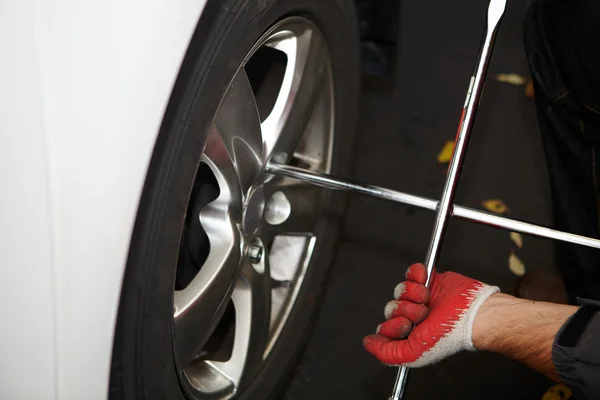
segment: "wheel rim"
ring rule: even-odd
[[[319,188],[264,174],[266,163],[271,160],[298,165],[317,171],[330,172],[333,138],[333,89],[330,58],[324,38],[315,25],[305,18],[291,17],[276,24],[259,39],[245,58],[226,91],[209,131],[198,179],[188,210],[178,265],[176,289],[174,295],[174,323],[173,350],[183,389],[193,398],[228,399],[239,393],[261,366],[273,348],[289,316],[305,277],[319,233],[320,209]]]

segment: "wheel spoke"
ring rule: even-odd
[[[248,373],[255,371],[257,367],[262,361],[269,338],[271,311],[271,280],[267,256],[265,255],[259,263],[253,264],[248,261],[243,267],[241,276],[237,283],[232,295],[232,299],[235,309],[235,335],[231,358],[225,362],[208,361],[207,363],[227,377],[234,385],[236,389],[249,378]]]
[[[262,168],[264,155],[260,121],[255,98],[251,86],[244,68],[240,68],[227,91],[216,117],[214,127],[221,139],[229,155],[243,194],[246,195],[248,190],[261,172]]]
[[[279,95],[271,112],[262,124],[263,138],[265,145],[267,161],[274,155],[278,162],[285,162],[291,157],[305,131],[324,84],[327,71],[327,51],[325,42],[319,33],[310,26],[303,24],[295,24],[275,36],[266,44],[287,54],[287,65]]]
[[[272,241],[276,235],[287,234],[311,236],[316,231],[319,206],[319,200],[320,189],[311,185],[299,182],[291,182],[284,180],[272,182],[267,186],[266,191],[267,205],[265,209],[265,217],[261,227],[262,234],[268,242]]]
[[[180,365],[186,365],[193,360],[214,329],[225,309],[239,272],[242,255],[242,242],[240,230],[232,221],[232,206],[226,191],[222,191],[218,199],[206,206],[200,214],[200,220],[210,242],[210,251],[208,257],[199,272],[183,290],[175,291],[174,298],[175,309],[174,340],[175,355]]]

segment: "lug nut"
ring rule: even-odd
[[[248,257],[251,262],[255,264],[260,262],[262,258],[263,254],[263,247],[259,245],[250,245],[250,246],[248,250]]]

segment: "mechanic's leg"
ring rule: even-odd
[[[584,235],[599,238],[600,226],[599,222],[600,194],[599,185],[600,167],[600,0],[533,0],[527,13],[525,25],[525,46],[534,84],[536,107],[546,155],[551,185],[555,225],[559,229]],[[556,248],[559,267],[571,302],[575,302],[577,297],[600,299],[600,251],[558,242]]]

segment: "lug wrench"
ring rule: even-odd
[[[479,101],[481,96],[490,59],[498,28],[506,7],[506,0],[491,0],[489,4],[485,31],[474,74],[471,79],[459,125],[455,146],[443,192],[437,210],[433,231],[424,262],[428,276],[425,286],[429,287],[436,263],[438,259],[447,224],[450,214],[455,195],[460,173],[467,147],[468,141],[473,125]],[[404,396],[409,371],[408,367],[400,367],[390,400],[401,400]]]
[[[459,125],[453,154],[441,198],[439,202],[378,187],[354,184],[342,181],[326,176],[276,164],[269,164],[266,171],[272,174],[286,176],[333,189],[347,190],[362,194],[436,210],[436,216],[432,234],[424,262],[428,275],[426,286],[429,286],[440,251],[449,217],[463,211],[463,218],[494,225],[491,221],[485,221],[485,213],[454,206],[454,199],[463,161],[482,91],[497,31],[506,7],[506,0],[491,0],[488,7],[485,31],[477,59],[475,70],[470,82]],[[549,229],[518,221],[513,221],[506,218],[496,217],[496,226],[508,228],[519,227],[521,232],[562,240],[575,242],[597,248],[600,241]],[[398,372],[392,395],[388,400],[401,400],[404,396],[409,371],[407,367],[401,367]],[[468,218],[469,210],[472,216],[476,214],[474,218]]]
[[[426,265],[428,269],[428,285],[437,259],[448,217],[452,216],[465,220],[499,228],[531,235],[576,244],[600,250],[600,240],[508,218],[460,206],[453,203],[455,191],[467,144],[483,85],[485,75],[497,29],[506,5],[506,0],[491,0],[488,10],[486,31],[477,64],[476,73],[472,78],[459,126],[455,149],[442,195],[442,199],[438,201],[376,186],[360,184],[305,169],[269,162],[266,167],[266,173],[294,179],[310,184],[334,190],[340,190],[413,206],[437,212],[433,233],[426,257]],[[408,369],[403,367],[399,371],[392,395],[389,400],[399,400],[403,398],[408,376]]]

